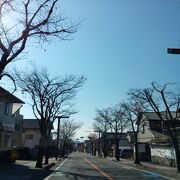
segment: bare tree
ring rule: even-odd
[[[69,36],[77,31],[78,23],[72,23],[68,24],[68,18],[63,17],[58,6],[59,0],[0,0],[0,80],[4,75],[10,78],[14,81],[11,75],[5,71],[7,65],[12,62],[16,61],[20,56],[26,47],[27,43],[31,44],[38,43],[39,46],[41,43],[48,42],[53,38],[57,38],[61,40],[65,40],[69,38]]]
[[[140,124],[136,122],[140,119],[142,114],[141,115],[142,110],[136,101],[135,99],[135,101],[131,99],[127,102],[122,103],[122,107],[124,110],[123,109],[125,119],[127,120],[127,125],[129,129],[133,132],[134,138],[135,154],[135,156],[134,163],[139,164],[140,164],[139,152],[138,143],[138,136],[139,128]]]
[[[76,134],[76,129],[77,131],[80,127],[81,129],[81,125],[80,123],[76,123],[74,120],[68,119],[64,119],[63,121],[62,119],[61,128],[61,138],[62,150],[61,155],[64,156],[68,153],[68,148],[67,150],[68,144],[69,142],[72,137]]]
[[[35,117],[38,119],[41,135],[39,150],[39,155],[37,160],[36,167],[42,167],[42,153],[43,149],[47,147],[48,140],[51,128],[56,117],[62,115],[59,113],[63,113],[63,109],[68,107],[71,103],[72,99],[76,96],[76,94],[79,89],[83,84],[85,80],[84,76],[77,77],[72,75],[61,77],[50,78],[50,75],[48,74],[46,69],[42,69],[38,70],[35,68],[30,72],[17,73],[17,82],[20,88],[31,97],[32,101],[32,107]]]
[[[90,141],[90,154],[92,155],[96,155],[96,146],[97,134],[95,133],[91,133],[88,137]]]
[[[124,118],[124,114],[123,114],[121,105],[117,105],[111,108],[106,108],[102,110],[98,110],[98,115],[104,122],[108,123],[109,126],[111,130],[114,134],[113,133],[115,140],[115,149],[116,147],[115,156],[117,161],[121,160],[120,159],[119,144],[119,142],[121,138],[122,134],[124,131],[127,125],[127,121]]]
[[[96,117],[94,119],[93,127],[94,131],[100,132],[102,133],[102,137],[101,135],[103,142],[103,149],[102,149],[104,157],[105,159],[107,156],[107,140],[106,138],[107,132],[110,128],[109,124],[106,120],[107,114],[105,113],[108,113],[106,109],[101,109],[103,110],[97,109],[96,110]]]
[[[166,84],[162,86],[155,84],[157,83],[152,83],[152,84],[151,88],[141,89],[132,89],[129,94],[139,100],[139,101],[143,107],[147,110],[155,112],[159,118],[163,123],[165,126],[167,132],[166,133],[170,136],[172,144],[175,150],[177,167],[177,171],[179,174],[180,170],[180,152],[178,138],[179,134],[178,133],[177,127],[179,127],[180,125],[180,112],[179,108],[180,104],[180,95],[179,91],[175,88],[175,84]]]
[[[111,117],[108,122],[110,126],[112,132],[114,132],[115,142],[116,147],[115,147],[116,149],[115,153],[116,159],[118,162],[120,159],[120,153],[119,146],[119,142],[122,137],[122,133],[123,133],[127,126],[127,122],[125,118],[124,119],[124,114],[123,109],[121,105],[122,104],[119,104],[117,105],[112,108],[111,109]]]

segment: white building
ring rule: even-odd
[[[3,150],[11,148],[14,146],[18,146],[21,145],[21,141],[22,125],[23,116],[20,113],[20,109],[24,103],[24,102],[9,92],[4,89],[5,88],[0,87],[0,149]]]
[[[39,145],[39,141],[41,136],[38,121],[37,119],[24,119],[23,124],[23,125],[22,142],[23,146],[31,148],[33,148]]]

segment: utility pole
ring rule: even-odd
[[[67,118],[71,117],[67,115],[68,116],[62,116],[64,115],[60,116],[56,116],[56,117],[58,120],[57,134],[57,138],[56,151],[56,160],[58,160],[59,151],[59,147],[60,135],[60,119],[63,118]]]
[[[59,150],[59,142],[60,136],[59,138],[60,130],[60,121],[61,117],[60,116],[56,117],[58,118],[58,122],[57,135],[57,145],[56,149],[57,147],[56,152],[57,150],[56,155],[56,160],[58,160]]]

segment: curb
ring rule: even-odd
[[[150,167],[146,165],[142,164],[136,164],[132,162],[129,162],[117,161],[114,159],[107,158],[107,160],[113,161],[121,164],[127,166],[132,167],[136,169],[138,169],[144,171],[148,171],[150,172],[159,174],[159,175],[167,177],[167,178],[172,180],[172,179],[174,180],[179,179],[180,175],[180,174],[173,172],[169,172],[165,171],[163,172],[162,173],[163,169],[159,169],[155,167]]]

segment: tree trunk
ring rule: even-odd
[[[134,163],[136,164],[140,164],[139,151],[138,144],[137,133],[133,134],[135,135],[134,139],[135,137],[134,141],[135,139],[134,145],[135,143],[135,156]]]
[[[96,150],[96,144],[94,144],[94,148],[93,151],[94,149],[93,155],[96,156],[96,152],[97,148]]]
[[[119,140],[116,136],[116,147],[115,156],[117,161],[120,161],[119,146]]]
[[[45,160],[44,164],[49,164],[49,147],[46,147],[46,151]]]
[[[66,145],[65,140],[62,146],[62,150],[61,155],[63,158],[65,155],[65,147]]]
[[[94,142],[90,141],[90,154],[93,155],[93,151],[94,147],[93,148],[93,143]]]
[[[5,68],[7,64],[8,64],[7,59],[9,55],[10,54],[4,55],[4,58],[1,59],[0,64],[0,81],[2,78],[2,76]]]
[[[104,133],[103,140],[103,150],[104,158],[108,157],[107,156],[107,152],[106,143],[106,133]]]
[[[45,137],[41,136],[39,144],[38,153],[38,155],[35,167],[38,168],[42,168],[43,154],[44,147],[44,143]]]
[[[48,134],[47,138],[46,139],[46,145],[45,149],[46,147],[45,154],[45,160],[44,164],[49,164],[49,152],[50,154],[49,150],[50,142],[51,136],[50,138],[51,134]],[[50,132],[50,131],[49,130],[49,132]]]
[[[175,148],[176,160],[177,168],[177,172],[180,173],[180,153],[179,146],[177,138],[177,136],[173,137],[174,136],[170,136],[174,139],[171,140],[173,140],[174,150]]]
[[[35,167],[38,168],[42,168],[43,155],[42,151],[43,153],[42,147],[39,147],[38,151],[38,155]]]
[[[36,166],[34,167],[38,168],[42,168],[43,154],[43,149],[42,145],[43,141],[42,143],[43,139],[43,137],[41,137],[39,141],[38,155],[36,163]]]

